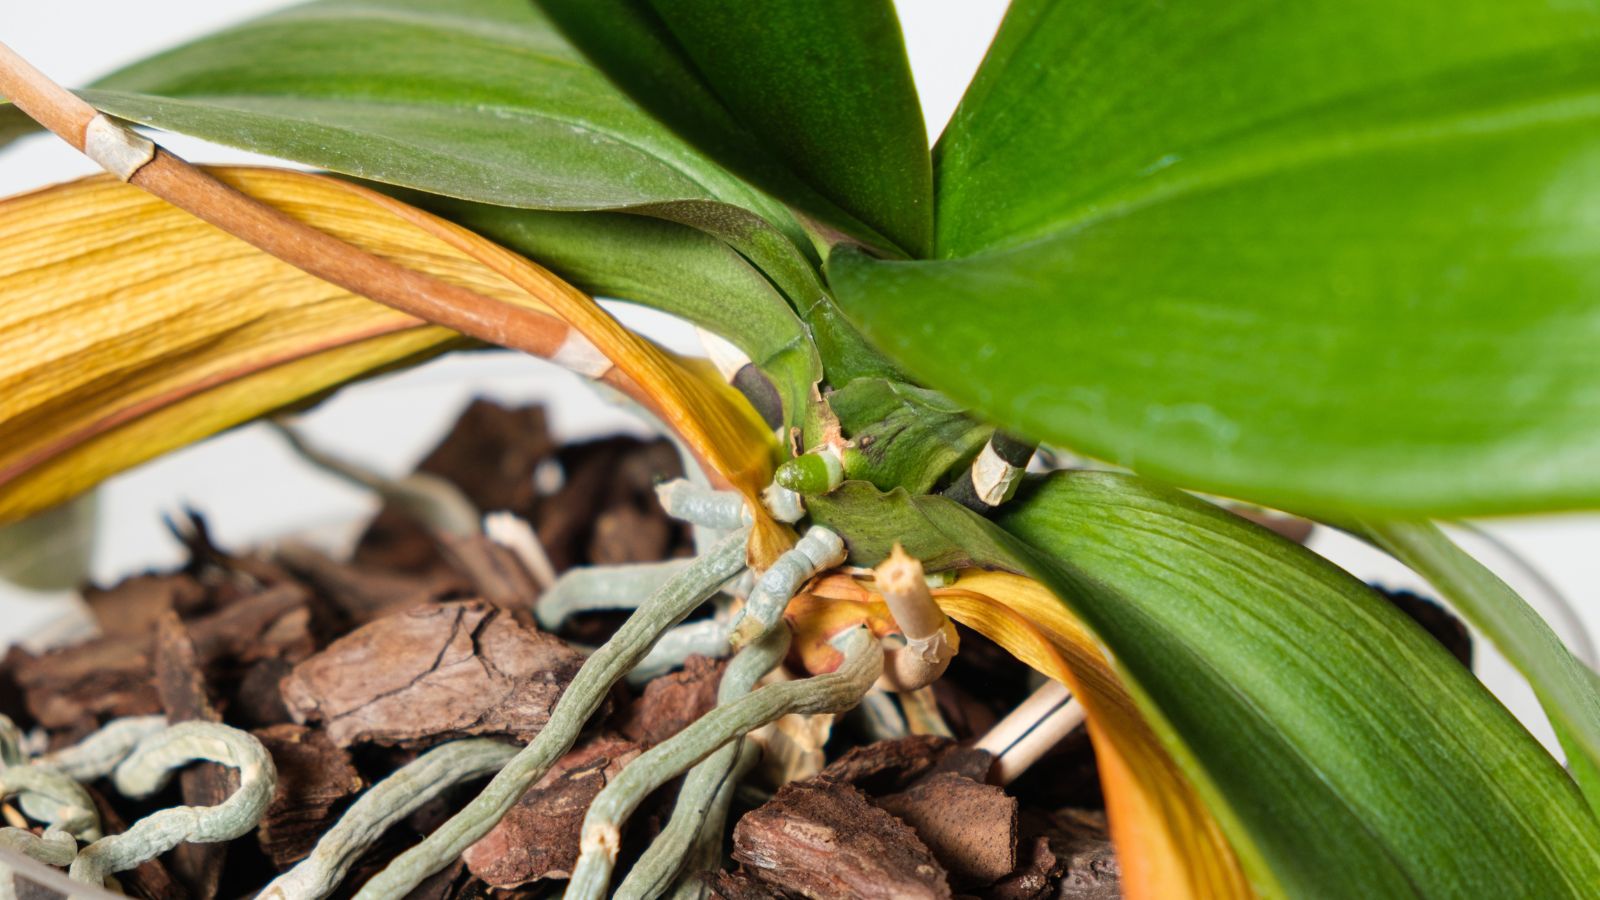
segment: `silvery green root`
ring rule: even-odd
[[[760,746],[750,739],[742,739],[734,745],[737,749],[732,765],[720,782],[708,805],[702,810],[697,807],[693,811],[699,820],[699,828],[692,834],[688,848],[673,848],[672,866],[677,872],[677,880],[669,885],[651,882],[651,869],[641,872],[638,888],[633,886],[635,873],[643,863],[637,864],[619,888],[618,897],[652,898],[662,896],[670,886],[673,896],[691,897],[700,900],[707,893],[703,875],[720,868],[723,858],[723,848],[727,818],[734,797],[742,780],[760,758]],[[708,766],[729,748],[725,747],[699,765]],[[654,842],[646,855],[655,849]]]
[[[683,861],[685,851],[698,835],[700,826],[720,787],[730,776],[740,754],[742,738],[724,743],[693,768],[681,789],[671,819],[634,867],[618,896],[637,892],[649,895],[646,884],[670,885]],[[717,702],[721,706],[746,695],[759,679],[780,662],[790,643],[790,633],[787,627],[779,627],[767,637],[739,652],[724,675],[718,689]],[[647,753],[626,769],[624,775],[640,764],[659,766],[673,764]],[[638,777],[632,781],[647,792],[654,779]],[[629,807],[625,817],[642,798],[629,796],[620,804]],[[598,798],[585,821],[585,831],[599,803]],[[576,871],[573,878],[573,889],[578,885]],[[575,897],[583,895],[574,890],[569,892]]]
[[[831,642],[843,653],[844,659],[836,672],[794,681],[774,683],[713,709],[677,734],[640,757],[621,772],[592,803],[585,821],[580,857],[565,896],[578,899],[603,897],[620,846],[620,825],[649,793],[712,753],[717,748],[787,714],[812,714],[843,711],[856,704],[882,673],[883,654],[867,627],[859,626],[842,633]],[[765,655],[775,637],[768,633],[747,649]],[[751,668],[761,664],[759,655]]]
[[[690,560],[675,559],[659,562],[577,568],[562,574],[547,592],[541,595],[534,610],[539,626],[548,631],[557,630],[570,615],[583,612],[633,608],[690,565]]]
[[[655,678],[683,665],[690,655],[720,658],[727,655],[732,631],[730,624],[718,618],[710,618],[678,626],[665,633],[646,657],[628,674],[627,681],[634,686],[643,685]]]
[[[789,602],[804,583],[819,573],[842,563],[847,555],[842,539],[832,531],[822,526],[814,526],[806,531],[794,548],[784,553],[757,581],[739,617],[735,622],[734,643],[740,644],[748,643],[771,629],[780,619]]]
[[[231,840],[251,831],[258,823],[273,795],[277,777],[271,756],[257,738],[237,729],[211,722],[181,722],[144,739],[114,771],[112,780],[120,792],[131,797],[146,797],[163,789],[176,770],[194,761],[209,760],[237,769],[240,785],[228,799],[213,807],[180,806],[159,810],[138,821],[124,833],[100,838],[79,852],[71,864],[70,877],[99,887],[108,875],[134,867],[185,842],[205,843]]]
[[[5,827],[0,829],[0,848],[58,868],[69,866],[79,851],[77,841],[72,835],[60,830],[46,829],[41,837],[23,828]],[[0,900],[12,900],[16,897],[15,876],[9,866],[0,864]]]
[[[695,560],[658,589],[607,642],[589,657],[562,695],[543,730],[505,766],[473,801],[415,847],[402,854],[356,893],[357,900],[402,897],[429,876],[450,864],[460,853],[487,833],[550,766],[572,746],[584,725],[614,686],[645,657],[661,634],[678,623],[745,567],[747,531],[741,529]]]
[[[335,891],[357,859],[379,839],[386,830],[453,785],[498,772],[517,752],[516,747],[489,739],[467,739],[444,744],[425,753],[366,791],[318,842],[308,858],[274,880],[257,896],[263,900],[319,900]]]
[[[79,783],[61,772],[33,765],[10,766],[0,772],[0,794],[7,798],[19,796],[19,806],[28,818],[45,823],[51,828],[87,840],[99,838],[99,818],[92,799]]]
[[[167,721],[164,716],[153,715],[120,718],[110,722],[75,745],[39,757],[36,764],[58,770],[80,782],[90,782],[110,774],[135,748],[141,741],[167,728]]]

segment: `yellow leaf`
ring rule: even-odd
[[[0,401],[0,522],[13,521],[66,500],[116,472],[276,409],[322,394],[344,382],[468,344],[461,336],[366,300],[282,262],[140,190],[102,175],[0,201]],[[555,328],[569,322],[622,371],[719,479],[753,495],[771,475],[774,439],[747,403],[706,368],[675,357],[622,327],[588,297],[531,262],[451,224],[371,190],[326,177],[273,169],[227,168],[209,170],[219,180],[304,222],[378,256],[502,302],[548,312]],[[781,543],[784,533],[768,521],[769,540]]]
[[[933,593],[946,614],[995,641],[1036,670],[1067,685],[1084,706],[1122,872],[1124,895],[1130,898],[1215,900],[1252,896],[1248,883],[1216,820],[1166,751],[1090,633],[1044,585],[1019,575],[966,569],[952,586]]]

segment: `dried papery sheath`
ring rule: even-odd
[[[882,672],[883,655],[867,627],[855,627],[837,636],[832,643],[844,656],[838,671],[800,680],[771,684],[717,707],[630,764],[594,801],[585,820],[581,854],[566,895],[576,899],[604,897],[620,841],[620,826],[649,793],[689,767],[710,755],[715,749],[785,715],[841,712],[856,704]],[[758,668],[774,647],[775,638],[786,649],[786,629],[777,629],[746,650],[758,652],[749,669]],[[730,693],[742,686],[738,680],[729,688],[738,657],[723,680]]]
[[[99,837],[99,818],[93,800],[81,784],[59,771],[31,765],[7,767],[0,774],[0,796],[18,798],[18,806],[28,818],[85,840],[93,840]]]
[[[323,835],[307,858],[268,884],[258,896],[262,900],[319,900],[335,891],[362,854],[377,842],[388,829],[452,786],[497,772],[518,750],[514,746],[488,739],[469,739],[444,744],[424,754],[369,789],[344,814],[334,826]]]
[[[1010,499],[1014,494],[1038,446],[1000,431],[996,431],[965,473],[944,494],[978,512],[986,512]]]
[[[356,893],[357,900],[384,900],[405,895],[433,873],[445,867],[498,823],[528,788],[573,744],[583,727],[613,687],[645,657],[657,639],[744,569],[748,531],[742,530],[713,546],[655,592],[585,663],[563,693],[542,732],[518,753],[474,800],[423,841],[400,856]]]
[[[138,821],[124,833],[101,838],[80,851],[69,872],[73,879],[100,886],[107,875],[135,867],[185,842],[206,843],[231,840],[249,832],[258,824],[276,786],[277,774],[270,754],[256,738],[245,732],[218,723],[195,721],[179,723],[142,741],[114,773],[114,783],[122,794],[141,799],[162,789],[178,769],[191,762],[205,760],[237,769],[240,785],[223,803],[210,807],[180,806],[157,811]]]
[[[729,623],[716,619],[705,619],[676,627],[664,634],[644,659],[629,674],[627,679],[630,684],[638,686],[682,666],[689,656],[696,655],[718,658],[726,656],[730,649],[731,627]]]
[[[83,152],[92,160],[124,182],[130,181],[140,169],[155,159],[157,148],[153,142],[139,135],[129,128],[111,120],[103,114],[96,114],[85,127]]]
[[[844,561],[846,552],[842,539],[834,532],[822,526],[814,526],[806,531],[794,548],[787,551],[760,577],[735,625],[734,644],[747,643],[772,628],[780,619],[786,606],[802,585],[820,572],[838,565]]]
[[[721,531],[751,526],[755,520],[745,498],[737,492],[711,490],[679,477],[656,487],[656,495],[668,516],[693,524]]]
[[[674,559],[661,562],[575,568],[562,574],[539,599],[534,610],[539,625],[546,630],[557,630],[570,615],[584,612],[635,608],[666,583],[683,572],[692,562],[687,559]]]
[[[915,691],[930,684],[943,674],[956,650],[957,636],[954,628],[932,597],[921,562],[910,556],[897,542],[889,557],[875,569],[875,583],[906,640],[906,646],[892,651],[885,677],[895,690],[902,692]]]
[[[58,770],[79,782],[90,782],[110,774],[142,740],[166,728],[168,722],[163,715],[118,718],[112,721],[78,743],[38,758],[36,764]]]
[[[279,420],[268,420],[270,425],[287,441],[297,454],[315,467],[357,486],[375,492],[386,501],[435,532],[448,535],[469,536],[478,534],[480,529],[480,513],[459,488],[444,478],[422,472],[395,479],[348,460],[336,456],[312,444],[296,429]]]

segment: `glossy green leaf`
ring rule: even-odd
[[[1565,772],[1468,671],[1399,611],[1361,583],[1295,544],[1190,496],[1120,474],[1073,471],[1031,483],[992,525],[943,498],[879,493],[857,482],[807,503],[814,515],[842,532],[857,562],[872,562],[896,540],[934,567],[972,563],[1021,571],[1046,582],[1099,637],[1166,745],[1216,814],[1257,889],[1266,896],[1367,897],[1418,896],[1586,896],[1600,877],[1600,826]]]
[[[141,123],[372,180],[480,202],[541,209],[617,209],[688,200],[724,202],[756,211],[798,239],[801,234],[787,211],[689,146],[627,99],[577,53],[527,0],[457,0],[446,5],[419,0],[323,0],[257,19],[122,69],[96,83],[84,96],[99,108]]]
[[[912,265],[837,253],[828,271],[840,303],[880,347],[918,377],[1012,429],[1187,486],[1311,512],[1353,510],[1394,517],[1580,507],[1600,502],[1600,133],[1600,5],[1512,2],[1377,4],[1330,2],[1239,4],[1222,11],[1194,5],[1020,3],[944,148],[941,172],[941,253],[973,255]]]
[[[994,429],[970,418],[963,409],[937,393],[896,381],[879,378],[860,378],[825,396],[851,446],[843,452],[844,476],[866,481],[885,491],[900,486],[914,493],[928,493],[952,467],[965,466],[981,451]]]
[[[1545,620],[1504,582],[1450,540],[1437,526],[1423,522],[1362,523],[1358,531],[1429,581],[1469,621],[1486,635],[1531,685],[1558,736],[1573,772],[1593,808],[1600,809],[1600,689],[1594,684],[1593,673],[1572,655]]]
[[[914,255],[926,254],[932,241],[931,169],[924,127],[895,13],[889,0],[770,0],[758,4],[720,0],[538,0],[576,44],[636,100],[714,158],[832,226],[862,236],[858,223],[864,223]]]
[[[775,285],[724,241],[689,226],[648,216],[605,212],[570,213],[512,209],[405,192],[401,198],[438,214],[525,255],[591,294],[636,302],[676,315],[729,340],[771,379],[783,401],[786,421],[797,425],[822,374],[821,363],[804,326]]]

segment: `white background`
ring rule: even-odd
[[[178,562],[179,551],[161,524],[161,516],[191,504],[205,512],[222,542],[241,546],[301,528],[347,522],[372,508],[368,498],[297,463],[271,434],[249,426],[169,456],[113,480],[101,489],[92,577],[106,583],[134,570]],[[307,416],[303,423],[315,440],[389,472],[402,473],[437,440],[457,412],[474,394],[552,400],[556,427],[572,437],[632,426],[626,416],[597,402],[576,380],[541,363],[498,353],[438,362],[346,391]],[[54,0],[24,4],[11,0],[0,13],[0,38],[62,83],[74,85],[188,38],[290,4],[276,0]],[[902,0],[899,8],[931,135],[936,135],[954,109],[1004,10],[1002,0]],[[1600,554],[1596,553],[1600,516],[1555,516],[1488,523],[1488,529],[1549,578],[1593,632],[1600,631]],[[60,142],[36,136],[0,153],[0,196],[90,173],[93,167]],[[70,598],[0,588],[0,644],[30,634],[61,613]],[[1398,585],[1414,584],[1403,571],[1346,541],[1325,534],[1314,544],[1363,576]],[[1511,707],[1548,738],[1531,697],[1491,653],[1479,670]],[[177,137],[163,143],[195,161],[244,161],[253,157]],[[674,345],[684,346],[685,330],[657,316],[630,312],[627,317]],[[1512,567],[1504,572],[1543,609],[1543,592]],[[1474,542],[1497,567],[1506,559],[1492,548]],[[0,297],[3,303],[27,303],[27,297]],[[1557,629],[1570,636],[1575,628],[1558,620]]]

